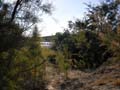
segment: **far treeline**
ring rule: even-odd
[[[62,72],[66,72],[69,69],[76,69],[80,70],[91,69],[95,69],[104,64],[111,64],[120,62],[120,0],[111,0],[104,2],[99,5],[95,6],[89,4],[85,4],[88,6],[88,11],[84,19],[82,20],[79,19],[74,21],[69,21],[68,24],[69,27],[65,29],[64,33],[57,33],[53,38],[54,46],[50,49],[44,48],[39,45],[42,40],[40,37],[36,23],[40,22],[43,14],[52,14],[53,8],[51,4],[42,0],[17,0],[12,3],[6,3],[2,0],[0,6],[0,90],[46,90],[47,81],[45,77],[46,69],[47,65],[51,65],[52,64]],[[25,35],[29,30],[33,32],[29,35]]]

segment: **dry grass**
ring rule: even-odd
[[[120,79],[118,79],[114,81],[113,84],[115,86],[119,86],[120,88]]]
[[[109,76],[106,76],[102,77],[94,82],[92,84],[93,87],[94,85],[97,86],[105,85],[109,83],[112,83],[115,79]]]
[[[103,80],[99,80],[97,81],[92,85],[98,86],[105,85],[107,82]]]

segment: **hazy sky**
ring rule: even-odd
[[[85,13],[87,9],[85,8],[87,8],[85,4],[83,3],[90,3],[91,1],[91,4],[97,4],[101,2],[103,0],[53,0],[53,4],[55,9],[52,15],[53,16],[44,16],[44,22],[43,22],[40,24],[38,24],[39,28],[41,31],[41,35],[44,36],[53,35],[57,32],[62,32],[63,30],[63,28],[67,27],[67,23],[69,20],[73,20],[77,18],[81,18],[84,17],[84,13]]]
[[[84,17],[84,13],[88,10],[86,8],[88,7],[83,3],[90,3],[94,5],[98,4],[103,1],[106,1],[104,0],[47,0],[50,1],[53,3],[54,9],[53,14],[51,16],[45,15],[43,18],[43,22],[38,24],[39,29],[42,36],[46,36],[53,35],[57,32],[61,32],[65,29],[63,28],[66,28],[69,20],[74,20],[78,18],[82,19]],[[12,1],[10,2],[15,1],[17,0],[15,0],[4,0],[7,2]]]

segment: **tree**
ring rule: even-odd
[[[32,87],[30,88],[35,89],[41,89],[42,88],[44,90],[45,88],[45,83],[43,82],[45,82],[43,78],[45,73],[45,61],[43,57],[42,56],[42,51],[41,53],[42,49],[41,51],[40,41],[41,41],[37,26],[35,26],[33,30],[32,37],[31,36],[29,40],[28,43],[29,41],[28,45],[29,57],[28,55],[29,61],[31,66],[29,67],[28,68],[28,72],[31,71],[32,73],[31,79],[30,79],[32,82],[31,86],[32,84]],[[28,77],[28,76],[29,75],[25,76]],[[30,85],[27,86],[30,87]],[[30,89],[29,87],[28,89]]]
[[[0,48],[0,64],[1,62],[0,69],[0,90],[32,90],[32,86],[33,84],[35,89],[36,88],[32,81],[36,82],[35,83],[40,81],[39,86],[43,89],[44,84],[45,83],[39,80],[42,78],[36,75],[32,73],[35,69],[38,70],[38,67],[42,67],[44,62],[41,59],[41,51],[39,39],[37,30],[36,29],[38,28],[35,28],[34,32],[32,36],[33,37],[25,36],[23,33],[30,28],[27,28],[33,24],[35,24],[37,19],[35,13],[36,15],[36,10],[40,10],[42,12],[46,11],[45,12],[49,13],[50,7],[52,5],[48,4],[42,3],[41,0],[18,0],[11,4],[10,3],[6,3],[2,2],[0,12],[0,41],[1,39]],[[35,79],[37,76],[38,80]],[[42,69],[41,73],[43,71],[43,67]]]
[[[72,66],[73,68],[86,69],[84,68],[94,69],[98,67],[106,61],[110,57],[110,52],[107,52],[107,48],[108,49],[106,45],[102,45],[102,43],[101,39],[100,39],[98,34],[94,31],[90,31],[86,29],[86,25],[85,22],[81,23],[81,22],[77,20],[78,21],[72,22],[72,27],[65,31],[63,34],[57,33],[55,37],[56,37],[55,40],[55,49],[56,47],[59,52],[59,50],[63,52],[65,58],[67,58],[68,63],[71,58],[72,60]],[[72,32],[70,34],[69,29],[71,30],[72,28]]]
[[[23,28],[26,30],[30,28],[32,26],[37,22],[40,20],[41,19],[39,19],[42,14],[44,13],[51,14],[52,9],[52,5],[51,4],[47,2],[48,3],[44,3],[43,0],[33,0],[35,1],[31,0],[18,0],[14,1],[11,5],[8,1],[8,3],[9,4],[4,4],[4,1],[2,7],[5,7],[3,6],[7,5],[7,11],[5,15],[2,15],[8,20],[4,22],[6,23],[10,23],[14,22],[20,25],[22,29]]]
[[[118,26],[120,20],[119,17],[119,7],[120,3],[116,0],[109,0],[111,1],[104,2],[99,5],[95,6],[90,5],[86,5],[88,6],[88,12],[87,16],[88,16],[87,18],[89,19],[86,20],[87,24],[87,28],[91,30],[103,31],[104,32],[106,28],[103,27],[105,27],[109,24],[112,28],[112,30],[116,31],[117,30],[117,26]]]

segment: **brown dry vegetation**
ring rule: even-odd
[[[120,90],[120,64],[117,64],[108,66],[104,65],[100,67],[100,68],[95,71],[90,73],[86,73],[81,71],[72,70],[68,71],[68,75],[69,79],[65,80],[65,78],[59,78],[60,76],[59,74],[58,78],[60,79],[53,79],[52,81],[52,87],[55,89],[48,89],[51,90]],[[51,84],[49,85],[50,87],[51,85]],[[63,82],[60,82],[61,81]],[[59,87],[61,88],[58,88]]]

